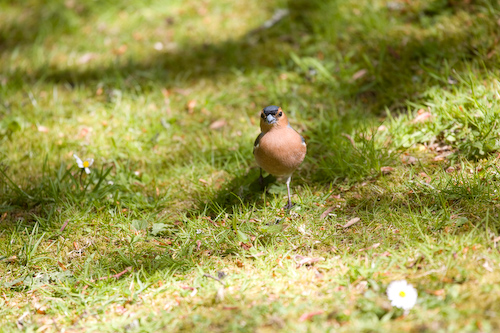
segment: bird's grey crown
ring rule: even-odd
[[[264,108],[263,111],[266,116],[270,114],[273,115],[274,115],[278,112],[279,108],[278,106],[272,105]]]

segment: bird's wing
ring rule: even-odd
[[[259,145],[260,141],[264,134],[264,133],[261,132],[256,139],[254,143],[253,151],[255,152],[255,150]]]

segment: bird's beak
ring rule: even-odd
[[[269,114],[268,114],[266,118],[268,124],[272,124],[276,123],[276,120],[273,115]]]

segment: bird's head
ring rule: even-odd
[[[272,127],[284,127],[288,125],[288,120],[281,108],[277,106],[272,105],[264,108],[261,112],[261,117],[260,126],[262,131],[265,132],[269,131]]]

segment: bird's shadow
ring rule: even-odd
[[[232,214],[244,207],[250,208],[257,205],[265,205],[266,197],[280,191],[281,187],[275,176],[271,175],[267,175],[260,180],[259,168],[251,168],[250,170],[237,176],[227,183],[209,199],[200,199],[197,205],[198,209],[191,213],[197,215],[201,214],[208,215],[215,218],[221,214]]]

